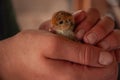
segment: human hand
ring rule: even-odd
[[[108,40],[107,41],[112,39],[114,41],[110,42],[112,41],[107,42],[112,44],[110,44],[111,49],[110,47],[109,50],[117,49],[119,46],[118,41],[120,40],[119,38],[119,34],[118,29],[116,34],[116,30],[112,29],[114,28],[114,21],[110,18],[106,16],[101,19],[100,16],[99,12],[98,11],[94,9],[90,9],[87,13],[83,11],[84,12],[80,12],[80,11],[74,14],[73,14],[75,18],[76,21],[75,21],[77,25],[77,27],[75,31],[76,35],[77,38],[81,40],[83,39],[85,43],[89,43],[89,44],[96,45],[97,43],[97,47],[101,47],[106,50],[105,47],[107,46],[108,49],[109,46],[102,44],[104,43],[104,41]],[[96,41],[92,38],[90,38],[94,40],[92,42],[90,39],[90,42],[88,42],[87,35],[91,32],[93,32],[99,34],[100,36],[99,35]],[[42,29],[46,29],[47,30],[50,25],[50,22],[48,21],[43,24],[42,25]],[[118,54],[116,55],[119,56],[119,57],[115,57],[119,60],[120,60],[120,55]],[[116,53],[116,52],[119,53],[120,53],[120,51],[118,51],[118,50],[114,52]],[[113,76],[112,77],[118,76],[117,75],[117,74]],[[117,69],[117,67],[114,67],[115,70],[115,68]],[[117,73],[119,71],[116,71],[116,72]]]
[[[96,46],[95,45],[97,46],[95,47],[101,47],[106,50],[104,47],[108,46],[107,45],[103,46],[105,45],[102,46],[102,43],[106,40],[104,39],[109,38],[108,35],[110,35],[110,34],[113,30],[114,32],[114,21],[110,18],[106,16],[101,19],[101,17],[99,11],[93,8],[91,8],[88,12],[82,11],[78,11],[74,13],[73,12],[74,19],[75,17],[75,22],[76,26],[75,31],[74,31],[77,38],[86,44],[86,43],[89,44]],[[44,22],[41,26],[40,29],[47,30],[47,32],[50,26],[51,28],[51,23],[49,19],[48,21]],[[113,44],[113,47],[112,45],[111,49],[119,47],[119,43],[118,45],[114,42],[115,44]],[[94,36],[89,35],[91,32],[93,35]],[[114,41],[117,40],[118,39],[114,38]],[[110,36],[114,37],[116,36],[112,36],[112,35]],[[118,36],[117,37],[119,40]]]
[[[2,80],[115,80],[116,78],[116,74],[117,68],[116,63],[114,58],[114,54],[111,54],[99,48],[92,46],[80,43],[75,42],[67,39],[63,37],[50,33],[49,32],[40,30],[40,31],[33,30],[31,31],[25,31],[21,32],[15,36],[11,37],[11,38],[4,40],[0,42],[0,75],[2,78]],[[113,55],[113,63],[108,66],[101,62],[102,61],[106,58],[106,54],[108,58],[109,55],[109,59],[105,62],[107,63],[111,63],[112,62],[111,58],[112,56],[110,55]],[[111,78],[110,76],[115,76]]]
[[[110,51],[114,51],[116,55],[116,59],[117,59],[119,63],[120,61],[120,48],[119,50],[120,46],[120,30],[118,29],[114,29],[114,22],[111,18],[106,16],[102,18],[100,18],[100,14],[99,11],[96,10],[96,9],[93,9],[89,10],[85,19],[83,21],[83,17],[82,19],[80,19],[77,17],[82,15],[81,14],[79,11],[76,15],[75,13],[76,16],[77,14],[76,21],[78,25],[75,31],[76,32],[76,36],[79,40],[83,40],[84,42],[89,44],[96,45],[98,47],[100,47],[106,50]],[[92,36],[90,35],[91,33],[92,35]],[[92,18],[93,17],[95,18]]]
[[[120,63],[120,48],[119,50],[120,46],[120,30],[118,29],[113,29],[114,23],[114,21],[108,17],[103,17],[105,18],[100,19],[99,15],[100,17],[100,15],[98,11],[96,12],[97,11],[93,11],[90,13],[94,12],[94,13],[90,15],[92,16],[98,16],[98,18],[96,20],[88,17],[90,16],[88,13],[89,16],[81,22],[80,23],[76,30],[76,31],[79,30],[77,31],[82,30],[79,28],[82,28],[88,31],[85,32],[84,30],[84,33],[81,33],[77,35],[78,39],[81,39],[79,40],[83,39],[85,43],[92,44],[98,47],[100,47],[108,51],[114,51],[114,54],[115,52],[117,62]],[[87,38],[90,33],[94,33],[96,36],[94,37],[98,37],[96,38],[93,37],[95,36],[91,37],[93,36],[89,37],[89,39]],[[81,26],[88,22],[85,21],[87,21],[90,23],[86,25],[89,27],[83,26]],[[91,26],[91,25],[95,25],[96,26]],[[88,30],[85,28],[89,28]],[[78,13],[79,15],[81,14],[79,13]],[[97,24],[95,23],[96,21],[97,23]],[[84,35],[84,39],[83,37]],[[95,14],[96,13],[98,14]],[[92,22],[89,22],[90,21]],[[98,40],[95,40],[96,39]],[[118,71],[117,72],[118,74]]]

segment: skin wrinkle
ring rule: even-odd
[[[78,55],[78,60],[77,58],[78,62],[80,62],[81,58],[80,52],[82,51],[79,49],[79,45],[78,48],[79,51],[77,57]]]
[[[84,57],[84,64],[87,64],[88,60],[87,61],[88,56],[87,58],[88,54],[87,56],[88,49],[86,45],[85,47],[87,48],[85,48]],[[83,67],[83,71],[84,70],[82,75],[84,80],[84,77],[85,79],[86,73],[85,72],[87,68],[87,65]]]
[[[82,52],[80,51],[84,51],[86,50],[81,50],[78,45],[78,51],[79,49],[78,56],[78,61],[83,64],[85,64],[85,60],[84,62],[85,58],[85,57],[84,53],[86,52]]]
[[[78,59],[78,62],[82,62],[81,63],[86,65],[86,67],[88,63],[91,64],[89,63],[90,61],[89,62],[90,58],[89,56],[92,56],[87,53],[93,54],[91,53],[91,48],[88,47],[90,46],[85,46],[87,45],[83,46],[84,47],[86,48],[82,48],[86,50],[82,50],[78,48],[79,50],[78,57],[77,61]],[[80,52],[83,51],[85,52]],[[89,50],[90,52],[88,52]],[[82,54],[81,55],[81,53],[82,53]]]
[[[92,55],[93,57],[92,53],[94,53],[93,49],[88,46],[84,46],[86,47],[85,50],[84,57],[85,61],[84,59],[84,64],[91,65],[91,60],[90,62]]]
[[[84,65],[85,61],[84,62],[85,59],[85,54],[84,53],[86,52],[82,52],[80,51],[84,51],[86,50],[81,50],[79,47],[78,45],[78,56],[77,54],[78,58],[77,60],[79,60],[77,61],[83,63]],[[81,75],[82,77],[80,78],[84,80],[85,74],[85,72],[84,71],[86,66],[81,67],[84,68],[81,70],[83,70]],[[84,45],[83,47],[85,47]],[[82,53],[84,54],[81,54]],[[82,57],[82,55],[83,55],[83,56]],[[83,60],[83,58],[84,58],[84,59]]]
[[[84,56],[85,61],[84,59],[84,64],[88,64],[88,59],[89,61],[88,56],[88,50],[89,52],[88,48],[89,49],[86,45]]]

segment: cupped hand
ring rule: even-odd
[[[119,40],[119,34],[118,30],[116,34],[116,31],[112,28],[114,28],[114,22],[110,17],[106,16],[102,18],[101,17],[99,11],[93,8],[91,8],[88,12],[82,11],[80,10],[74,13],[73,14],[73,15],[75,19],[76,26],[75,31],[74,31],[77,38],[85,44],[87,43],[88,44],[93,45],[97,47],[103,48],[103,49],[108,50],[104,48],[106,48],[106,47],[109,48],[109,46],[105,44],[102,43],[105,43],[107,39],[107,41],[112,39],[114,41],[109,41],[109,43],[108,44],[112,47],[109,50],[109,51],[115,48],[115,49],[119,47],[120,44],[118,44]],[[41,25],[39,29],[47,30],[48,32],[49,28],[50,26],[51,28],[51,23],[49,19],[48,21],[47,21],[42,24]],[[109,44],[110,43],[112,44]]]
[[[80,40],[83,40],[85,45],[87,42],[87,44],[94,45],[96,47],[103,48],[105,50],[112,52],[116,55],[115,58],[115,62],[112,63],[116,63],[120,61],[120,49],[119,51],[120,43],[119,45],[120,40],[119,35],[120,37],[120,31],[118,30],[114,30],[114,22],[110,17],[106,16],[101,18],[100,15],[99,11],[95,9],[91,9],[87,12],[83,11],[78,11],[73,14],[74,18],[75,16],[75,21],[77,26],[75,30],[76,37]],[[48,30],[48,27],[51,26],[50,21],[45,21],[47,22],[43,23],[40,29],[43,29]],[[112,68],[115,69],[116,69],[116,74],[110,77],[116,77],[118,72],[117,69],[117,64]],[[107,55],[106,58],[102,61],[105,62],[108,57]],[[93,55],[96,57],[96,54]],[[109,77],[111,76],[108,73]],[[90,53],[89,57],[91,55]],[[97,72],[96,70],[95,74]],[[92,66],[94,66],[93,64]],[[86,69],[88,69],[87,67]],[[100,69],[99,67],[98,69]],[[99,71],[98,72],[99,74]]]
[[[115,80],[117,77],[117,68],[116,64],[117,65],[114,54],[107,52],[100,48],[89,45],[76,42],[67,39],[61,36],[56,35],[43,30],[38,30],[40,31],[34,30],[29,30],[27,31],[23,31],[16,35],[8,39],[4,40],[0,42],[0,75],[2,78],[2,80]],[[110,57],[105,61],[103,60],[106,59],[106,57]]]
[[[110,51],[114,51],[116,56],[116,60],[117,58],[119,64],[120,60],[120,48],[119,50],[120,46],[120,30],[118,29],[114,29],[114,20],[107,16],[105,16],[101,18],[100,15],[99,11],[95,9],[91,9],[86,13],[84,12],[84,15],[83,17],[79,17],[83,15],[80,15],[83,14],[83,13],[81,13],[79,10],[78,12],[74,14],[76,22],[77,22],[77,28],[75,29],[76,35],[76,36],[79,40],[83,40],[84,42],[85,43],[97,46],[98,47],[100,47],[104,49],[105,50]]]

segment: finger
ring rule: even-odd
[[[114,50],[120,48],[120,30],[115,30],[110,34],[103,40],[97,44],[99,46],[105,49],[106,50]]]
[[[85,19],[86,15],[86,12],[81,10],[79,10],[75,12],[74,11],[73,16],[75,20],[75,24],[77,25],[80,24],[81,21]]]
[[[114,26],[114,22],[110,17],[106,16],[96,24],[95,27],[94,27],[89,31],[85,34],[84,39],[85,42],[91,44],[95,44],[104,38],[112,31],[113,31]]]
[[[112,59],[112,55],[108,52],[104,51],[99,48],[89,45],[87,45],[83,44],[68,40],[69,39],[64,39],[61,37],[53,37],[51,38],[49,37],[50,40],[48,40],[52,42],[49,42],[53,45],[52,46],[48,46],[48,47],[52,47],[54,48],[49,51],[50,52],[46,51],[44,52],[44,56],[51,59],[56,60],[60,60],[69,61],[71,62],[85,65],[99,67],[103,67],[105,65],[110,65],[108,64],[112,63],[113,57]]]
[[[52,25],[51,26],[51,22],[52,21],[48,20],[44,22],[40,25],[39,30],[42,30],[40,29],[45,30],[49,31],[49,30]]]
[[[93,27],[100,18],[100,12],[99,14],[98,10],[92,8],[87,12],[86,17],[78,26],[75,31],[76,32],[76,36],[78,39],[82,39],[84,34]]]
[[[116,49],[118,50],[115,50],[116,59],[119,64],[120,62],[120,49]]]

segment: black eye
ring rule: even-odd
[[[63,24],[63,21],[60,21],[59,24]]]

